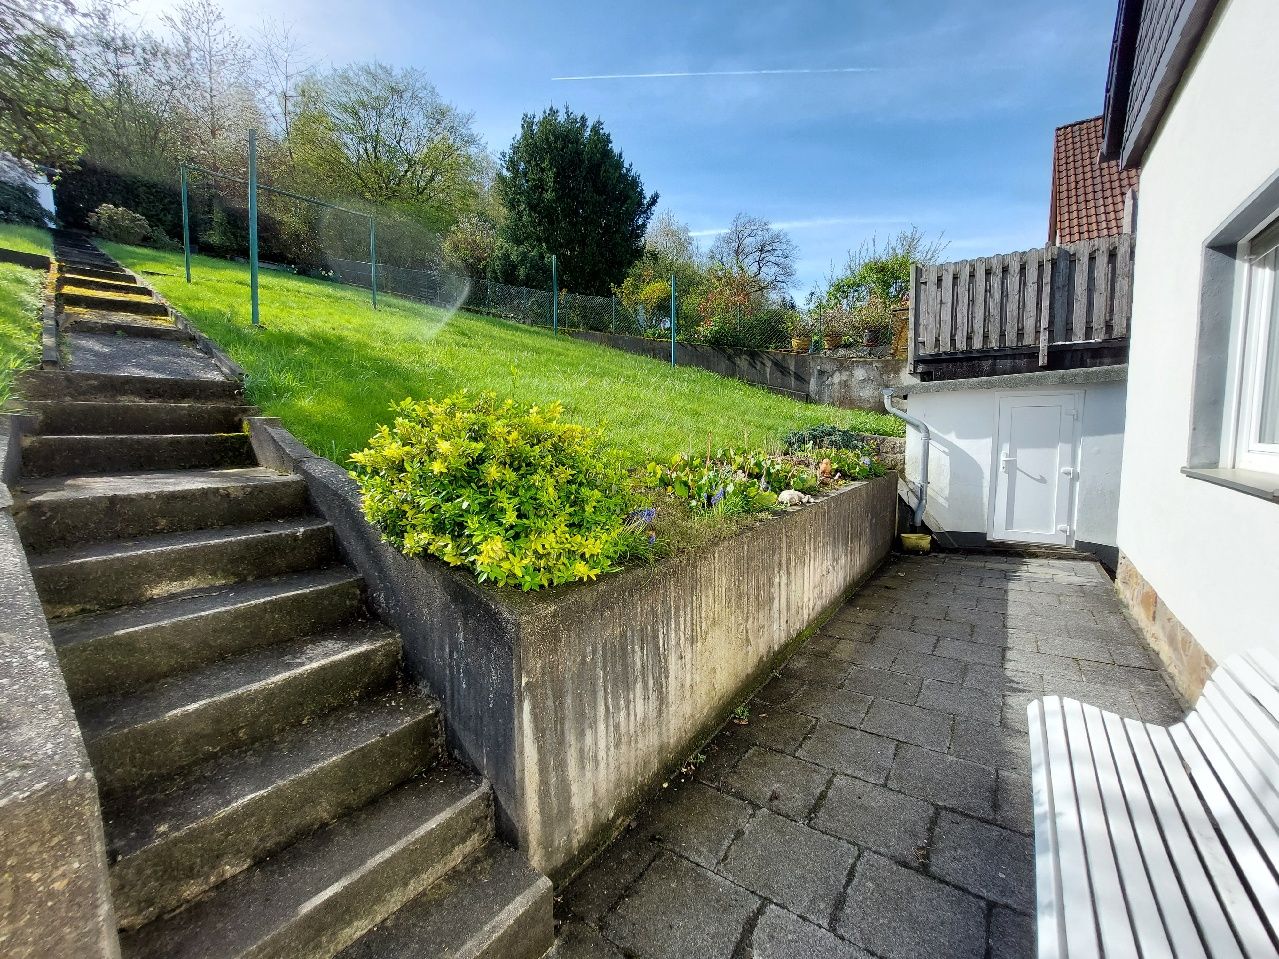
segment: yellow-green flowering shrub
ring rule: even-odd
[[[440,401],[406,401],[393,407],[394,423],[380,427],[365,450],[353,455],[353,475],[362,489],[364,513],[389,542],[410,556],[428,554],[473,571],[480,580],[529,590],[592,578],[614,569],[639,542],[642,534],[626,519],[635,502],[630,483],[618,455],[604,446],[597,431],[561,420],[561,405],[523,407],[490,392],[472,396],[464,392]]]

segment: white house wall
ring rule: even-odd
[[[1126,440],[1119,520],[1119,548],[1167,609],[1214,659],[1249,646],[1279,647],[1275,621],[1275,589],[1279,579],[1279,504],[1181,475],[1187,459],[1203,245],[1223,221],[1279,168],[1279,18],[1279,4],[1272,0],[1225,0],[1146,156],[1142,170],[1135,264]]]
[[[987,534],[1000,397],[1024,394],[1030,391],[981,389],[912,394],[908,399],[908,412],[926,422],[931,431],[930,476],[926,521],[933,531],[983,535]],[[1080,386],[1062,386],[1032,391],[1053,394],[1071,392],[1083,394],[1078,468],[1080,472],[1076,487],[1075,536],[1077,543],[1115,547],[1117,508],[1123,451],[1125,387],[1121,381]],[[910,428],[907,441],[907,477],[913,482],[919,482],[920,433]]]

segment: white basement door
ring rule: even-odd
[[[988,537],[993,540],[1070,546],[1074,543],[1073,496],[1080,397],[1074,393],[1013,395],[1000,398],[995,469]]]

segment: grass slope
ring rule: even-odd
[[[452,314],[391,296],[379,297],[379,310],[373,311],[366,291],[271,271],[260,274],[261,330],[250,327],[247,266],[208,258],[194,258],[192,285],[183,281],[181,254],[108,244],[108,252],[144,277],[247,370],[250,398],[270,415],[275,415],[310,448],[339,462],[364,445],[378,423],[388,420],[388,404],[406,398],[440,397],[464,388],[495,391],[527,403],[562,402],[573,421],[599,426],[633,463],[707,447],[708,433],[715,446],[772,446],[789,429],[826,422],[877,433],[901,434],[900,422],[885,415],[803,404],[744,383],[691,368],[672,369],[662,363],[502,321],[462,313]]]
[[[48,256],[52,254],[52,245],[49,231],[38,227],[16,224],[0,223],[0,248]]]
[[[14,374],[18,371],[35,363],[39,355],[40,319],[44,273],[12,264],[0,263],[0,404],[8,399]]]

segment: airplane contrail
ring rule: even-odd
[[[841,67],[835,68],[752,69],[748,70],[699,71],[653,72],[647,73],[580,75],[551,77],[552,81],[577,81],[668,78],[756,76],[823,74],[843,74],[873,72],[879,68],[871,67]]]

